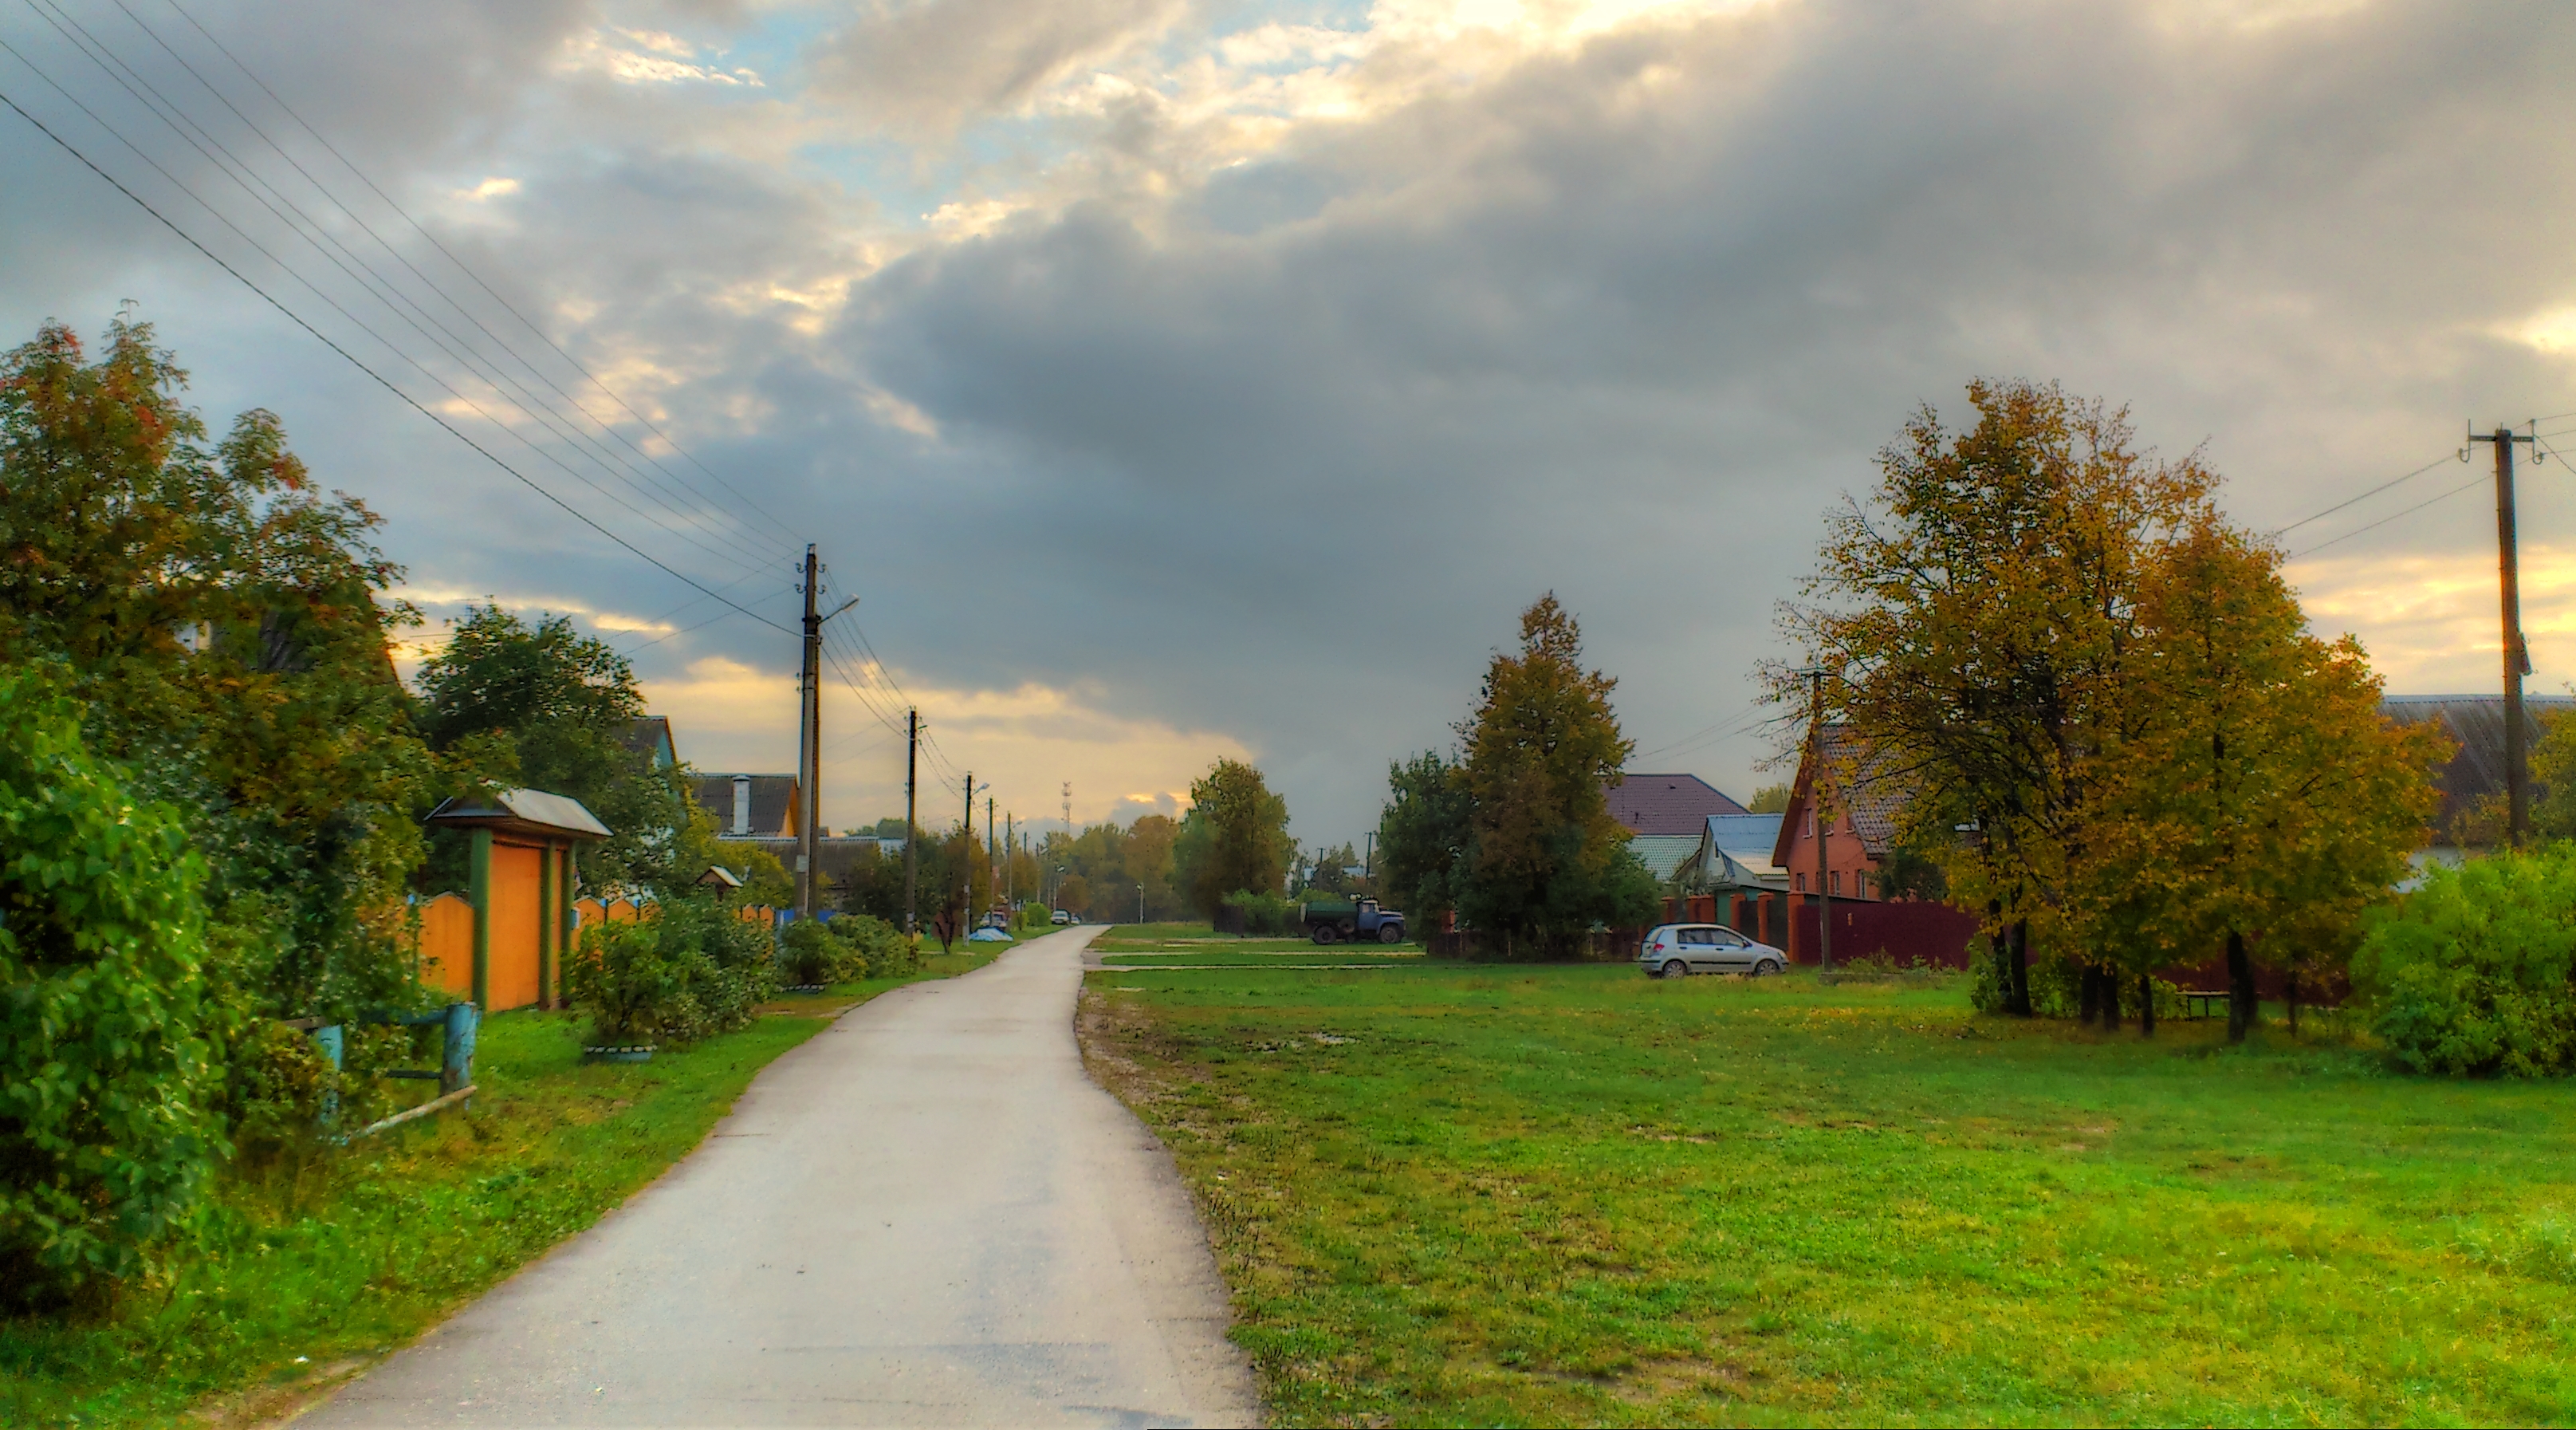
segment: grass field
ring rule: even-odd
[[[131,1294],[110,1323],[70,1327],[43,1321],[0,1322],[0,1426],[168,1426],[188,1415],[239,1423],[277,1413],[363,1369],[569,1235],[586,1228],[697,1145],[762,1067],[825,1026],[829,1015],[915,978],[841,985],[823,994],[782,996],[750,1027],[638,1065],[580,1065],[585,1015],[516,1012],[487,1019],[478,1035],[473,1108],[389,1131],[301,1177],[230,1178],[218,1185],[206,1248],[178,1262],[169,1282]],[[963,955],[930,958],[921,977],[950,977],[991,960]]]
[[[1415,966],[1363,973],[1105,972],[1090,976],[1082,1020],[1095,1071],[1164,1134],[1202,1204],[1274,1414],[1283,1424],[2034,1423],[2568,1423],[2576,1410],[2576,1095],[2558,1084],[2436,1083],[2389,1075],[2373,1054],[2333,1040],[2222,1048],[2219,1024],[2166,1022],[2153,1041],[1971,1015],[1962,990],[1703,978],[1658,983],[1623,967]]]

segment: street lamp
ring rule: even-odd
[[[1145,894],[1144,887],[1139,881],[1137,885],[1138,899],[1138,922],[1140,926],[1145,922]]]

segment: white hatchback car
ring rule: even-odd
[[[1698,972],[1721,972],[1765,976],[1781,973],[1789,962],[1784,952],[1719,925],[1671,924],[1655,927],[1642,939],[1637,961],[1642,970],[1657,977],[1679,977]]]

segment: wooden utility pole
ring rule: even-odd
[[[2498,532],[2506,772],[2508,803],[2507,847],[2520,848],[2528,833],[2528,796],[2526,762],[2526,736],[2522,680],[2532,669],[2519,619],[2518,543],[2512,449],[2516,442],[2536,443],[2536,425],[2532,435],[2518,435],[2502,424],[2490,434],[2471,434],[2470,442],[2491,442],[2494,448]]]
[[[919,834],[917,815],[917,770],[920,728],[917,706],[907,712],[908,753],[907,757],[905,863],[905,930],[908,939],[917,942],[917,842]]]
[[[972,819],[975,783],[972,773],[968,771],[965,776],[964,807],[964,842],[967,856],[961,863],[960,873],[964,880],[964,892],[960,918],[971,917],[973,900],[971,871]]]
[[[803,568],[803,645],[800,672],[799,784],[800,790],[796,892],[798,918],[810,918],[814,916],[816,839],[815,830],[819,760],[819,667],[822,619],[818,611],[818,560],[815,545],[808,543]]]

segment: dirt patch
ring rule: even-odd
[[[185,1423],[193,1425],[263,1426],[284,1424],[330,1396],[336,1390],[376,1363],[372,1358],[350,1358],[306,1370],[287,1379],[204,1402],[188,1413]]]

